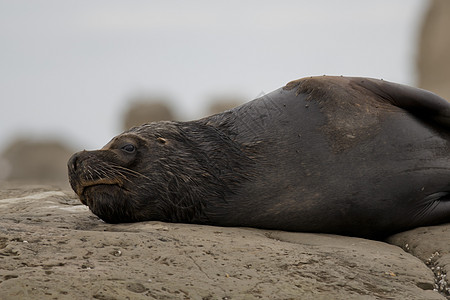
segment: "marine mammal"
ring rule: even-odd
[[[133,128],[115,137],[102,150],[77,152],[68,162],[70,183],[82,202],[104,221],[113,223],[152,220],[312,232],[332,233],[365,237],[380,237],[419,226],[436,224],[450,221],[450,103],[431,92],[407,86],[369,78],[321,76],[296,80],[264,96],[230,110],[198,120],[186,122],[167,121],[150,123]]]

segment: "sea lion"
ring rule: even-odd
[[[419,226],[450,222],[450,103],[431,92],[386,81],[366,78],[322,76],[296,80],[262,97],[227,111],[194,121],[184,122],[161,121],[135,127],[115,137],[100,150],[75,153],[68,163],[70,183],[82,202],[97,216],[109,223],[153,220],[228,226],[238,226],[291,231],[317,232],[376,238]]]

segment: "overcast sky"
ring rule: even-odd
[[[414,85],[415,81],[415,59],[418,30],[428,2],[421,0],[388,0],[366,1],[361,0],[229,1],[195,1],[33,0],[0,0],[0,151],[17,135],[40,139],[49,136],[63,139],[77,149],[91,149],[101,147],[121,131],[121,117],[130,97],[139,94],[164,94],[169,96],[176,112],[184,120],[203,116],[208,99],[214,95],[238,94],[249,100],[278,88],[291,80],[311,75],[350,75],[374,77]]]

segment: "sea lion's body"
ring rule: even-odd
[[[195,121],[187,122],[156,122],[134,128],[118,136],[101,150],[75,154],[69,163],[71,184],[82,200],[98,216],[108,222],[124,222],[150,220],[207,224],[223,226],[243,226],[294,231],[335,233],[367,237],[377,237],[419,226],[450,222],[450,105],[443,99],[427,91],[373,79],[336,77],[314,77],[295,81],[265,96],[225,112]],[[107,164],[118,165],[131,171],[115,174]],[[136,147],[133,152],[123,150],[130,144]]]

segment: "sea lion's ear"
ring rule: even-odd
[[[162,144],[166,144],[167,142],[167,140],[161,137],[158,137],[157,140],[158,143]]]

